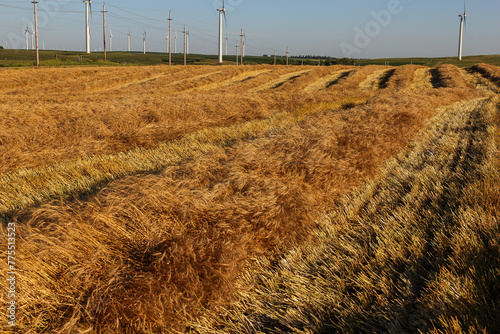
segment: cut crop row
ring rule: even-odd
[[[354,195],[346,196],[341,204],[323,219],[315,241],[295,248],[283,255],[258,260],[240,281],[239,302],[202,317],[193,325],[198,333],[280,333],[295,332],[318,333],[386,333],[420,332],[441,333],[495,333],[500,330],[497,311],[500,304],[500,290],[497,283],[500,264],[500,247],[498,236],[500,232],[499,207],[500,189],[498,149],[500,130],[498,100],[487,103],[481,99],[458,104],[443,111],[430,122],[431,126],[411,148],[390,161],[378,180],[371,182]]]
[[[231,147],[218,147],[156,174],[130,177],[112,183],[96,195],[85,200],[72,203],[58,201],[15,215],[19,238],[19,279],[23,292],[19,300],[19,328],[25,333],[56,330],[69,332],[89,329],[99,333],[135,333],[181,331],[205,308],[230,302],[235,291],[234,278],[241,274],[251,258],[307,240],[316,226],[316,218],[346,192],[373,176],[384,161],[407,145],[439,106],[447,105],[474,94],[475,90],[452,89],[448,90],[430,90],[424,94],[409,90],[388,90],[369,100],[367,104],[346,110],[328,110],[314,115],[283,131],[250,141],[242,141]]]

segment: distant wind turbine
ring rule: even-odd
[[[127,36],[127,51],[130,52],[131,38],[131,34],[129,29],[129,32]]]
[[[226,33],[225,44],[225,54],[227,57],[228,53],[228,38]]]
[[[462,54],[463,42],[463,38],[464,24],[466,24],[466,4],[464,0],[464,13],[459,15],[460,19],[460,20],[459,42],[458,59],[458,60],[462,60]]]
[[[146,33],[144,30],[143,37],[143,54],[147,53],[146,52]]]
[[[26,50],[29,50],[29,45],[28,47],[29,42],[28,39],[29,29],[27,24],[26,27],[25,32],[26,46]]]
[[[223,4],[222,8],[216,10],[219,12],[219,39],[218,44],[219,48],[218,55],[218,62],[221,63],[223,62],[222,55],[222,17],[224,14],[224,19],[226,20],[226,24],[227,24],[224,0],[223,0]]]
[[[35,45],[34,38],[35,37],[33,25],[31,25],[31,29],[30,33],[31,37],[31,48],[32,50],[35,49],[34,43]]]
[[[110,33],[109,38],[110,36],[110,43],[109,50],[111,53],[112,49],[112,40],[113,36],[111,28],[111,26],[108,28],[110,29]]]
[[[90,53],[90,36],[89,17],[89,5],[91,4],[91,0],[87,0],[83,1],[85,4],[85,13],[86,31],[86,53]]]

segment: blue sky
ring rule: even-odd
[[[236,41],[239,37],[241,27],[246,31],[246,55],[279,54],[284,54],[288,46],[291,55],[323,55],[337,57],[369,58],[422,56],[427,57],[455,56],[458,48],[459,15],[463,10],[463,0],[323,0],[301,1],[279,0],[226,0],[227,23],[224,27],[224,34],[229,40],[229,54],[234,54]],[[113,33],[113,50],[127,50],[127,33],[131,33],[132,50],[142,51],[142,33],[147,32],[146,51],[165,52],[168,29],[168,11],[172,9],[173,27],[172,36],[177,30],[177,52],[183,49],[183,29],[184,23],[190,33],[190,53],[217,54],[218,14],[216,10],[223,0],[146,0],[142,1],[122,0],[106,0],[106,25],[108,37],[110,26]],[[41,49],[85,50],[85,26],[84,3],[79,0],[39,0],[39,39]],[[469,0],[467,4],[467,25],[464,46],[464,55],[500,54],[500,0]],[[25,27],[33,21],[32,0],[0,0],[0,45],[9,48],[25,48]],[[102,51],[102,1],[92,1],[91,34],[91,51]]]

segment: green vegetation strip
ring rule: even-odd
[[[254,286],[251,290],[243,289],[236,304],[228,310],[209,315],[195,326],[200,333],[273,333],[296,332],[313,333],[424,332],[443,333],[452,327],[455,332],[499,332],[498,311],[500,304],[500,288],[498,281],[500,270],[499,214],[500,180],[498,152],[498,104],[482,99],[458,104],[442,111],[431,121],[432,126],[422,134],[421,140],[390,161],[379,179],[371,182],[355,194],[348,196],[337,209],[326,215],[316,235],[317,241],[297,247],[275,259],[260,258],[242,278],[242,286]]]
[[[228,146],[239,140],[256,138],[270,132],[281,130],[299,122],[315,112],[363,103],[367,99],[346,99],[340,101],[309,106],[296,111],[278,113],[267,119],[250,121],[245,123],[223,128],[208,128],[195,133],[187,135],[178,140],[161,144],[153,149],[140,148],[113,155],[100,155],[72,161],[66,161],[40,168],[22,169],[3,175],[0,179],[0,215],[4,220],[15,211],[38,205],[49,200],[81,194],[93,191],[106,182],[128,175],[155,172],[169,165],[175,164],[218,147]]]

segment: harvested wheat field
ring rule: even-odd
[[[387,66],[223,66],[25,69],[0,71],[0,212],[3,249],[12,244],[6,236],[15,229],[15,254],[0,263],[3,272],[15,271],[16,329],[22,333],[187,333],[500,333],[500,135],[499,67],[479,64],[464,71],[452,65],[391,67]],[[7,293],[1,293],[2,306],[10,302]],[[8,330],[9,318],[3,317],[2,324]]]

